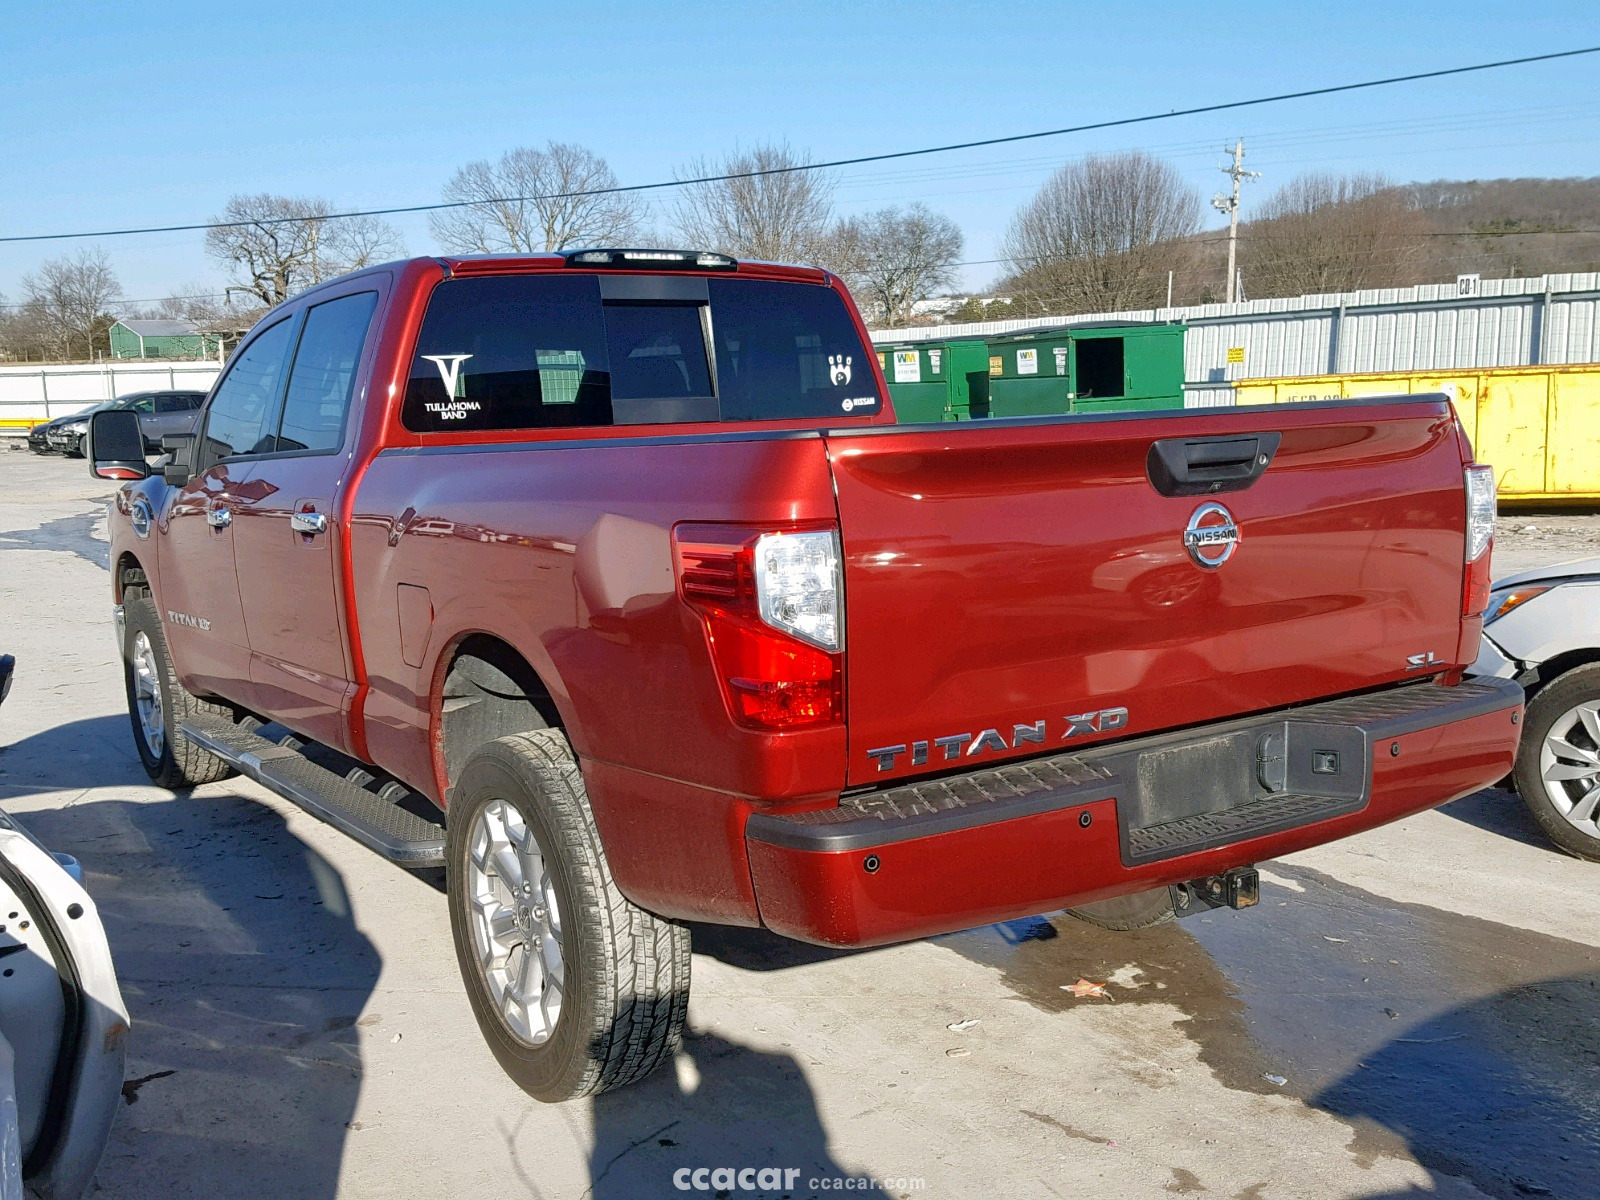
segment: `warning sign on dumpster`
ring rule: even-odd
[[[1055,363],[1055,367],[1057,375],[1063,376],[1068,374],[1067,365],[1067,347],[1054,347],[1053,352]]]
[[[896,350],[894,354],[894,383],[913,383],[920,382],[921,377],[919,356],[917,350],[908,350],[904,351]]]
[[[998,355],[994,355],[989,358],[989,375],[998,377],[1003,375],[1003,357]]]

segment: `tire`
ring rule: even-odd
[[[178,731],[183,720],[195,715],[221,715],[232,721],[233,711],[226,706],[199,699],[183,688],[173,669],[159,614],[147,589],[129,587],[124,594],[124,624],[123,667],[130,719],[139,758],[151,780],[160,786],[176,790],[227,778],[236,772],[227,763],[190,742]],[[141,697],[152,704],[149,729],[141,709]]]
[[[1128,895],[1116,897],[1069,909],[1069,913],[1081,920],[1108,930],[1131,931],[1154,927],[1175,919],[1176,913],[1169,887],[1162,887]]]
[[[542,729],[492,740],[474,752],[463,767],[449,806],[446,857],[447,896],[459,967],[479,1028],[505,1072],[525,1091],[541,1101],[559,1102],[614,1089],[642,1079],[677,1051],[685,1022],[690,982],[689,928],[646,912],[624,898],[613,879],[590,809],[578,764],[560,730]],[[527,998],[531,972],[540,978],[540,999]],[[526,897],[522,905],[507,904],[512,893]]]
[[[1552,842],[1569,854],[1592,861],[1600,861],[1600,714],[1600,664],[1590,664],[1565,673],[1539,690],[1527,705],[1513,778],[1524,804]],[[1547,781],[1547,773],[1569,776]]]

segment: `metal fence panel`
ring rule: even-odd
[[[0,435],[25,433],[28,427],[37,422],[68,414],[131,392],[173,389],[208,390],[221,370],[221,364],[210,360],[189,361],[82,364],[28,364],[0,366]]]
[[[1600,272],[1479,281],[1474,295],[1459,295],[1456,283],[1208,305],[874,331],[874,341],[906,341],[995,335],[1048,325],[1093,321],[1183,321],[1190,327],[1186,347],[1186,379],[1192,385],[1213,385],[1233,380],[1321,374],[1600,362]],[[1243,349],[1243,362],[1229,363],[1228,350]]]

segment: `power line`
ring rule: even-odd
[[[814,163],[640,184],[529,196],[519,196],[368,209],[329,214],[313,219],[330,220],[410,214],[474,207],[494,203],[512,203],[640,192],[727,181],[855,166],[1109,129],[1400,84],[1600,53],[1600,46],[1595,46],[1350,83],[1041,131]],[[130,236],[289,224],[309,219],[301,216],[257,221],[207,222],[165,226],[0,237],[0,244]]]
[[[1600,236],[1600,228],[1567,228],[1541,230],[1451,231],[1401,231],[1386,233],[1384,237],[1393,239],[1442,238],[1465,240],[1516,237],[1542,237],[1576,235]],[[117,300],[107,307],[115,309],[174,300],[222,300],[223,292],[217,292]],[[984,260],[968,260],[952,263],[952,267],[969,267],[991,265],[1010,265],[1013,261],[1004,257]],[[1227,235],[1224,230],[1216,233],[1197,236],[1186,244],[1212,245],[1226,241]],[[0,301],[0,309],[20,310],[31,306],[29,301]],[[1057,254],[1031,257],[1068,258],[1073,256]],[[1261,231],[1256,231],[1254,236],[1261,237]]]

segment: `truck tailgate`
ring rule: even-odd
[[[1460,631],[1465,520],[1461,450],[1447,403],[1432,398],[1381,403],[951,425],[828,435],[845,556],[847,700],[852,786],[1209,721],[1344,694],[1428,673],[1455,662]],[[1270,464],[1249,487],[1213,495],[1159,495],[1146,469],[1153,441],[1280,433]],[[1240,534],[1233,554],[1217,567],[1200,566],[1185,546],[1185,528],[1208,501],[1225,506]]]

